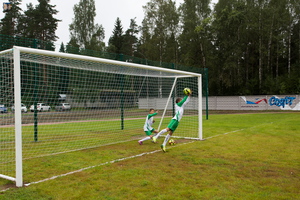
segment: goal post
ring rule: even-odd
[[[162,123],[164,117],[167,109],[168,107],[168,103],[170,100],[172,96],[172,94],[176,85],[177,79],[176,77],[175,79],[171,90],[166,104],[163,112],[162,117],[160,121],[159,125],[157,129],[160,130]]]
[[[14,93],[15,121],[15,152],[16,158],[15,162],[16,166],[16,186],[20,188],[23,184],[23,171],[22,166],[23,168],[22,157],[22,126],[21,105],[21,69],[20,54],[20,50],[16,48],[15,48],[13,52],[13,57],[14,63],[13,61],[14,69]]]
[[[184,97],[183,88],[190,87],[193,91],[190,102],[186,106],[184,115],[173,137],[192,139],[202,139],[202,79],[201,74],[179,70],[105,59],[101,58],[15,46],[11,49],[0,52],[0,90],[1,94],[0,105],[4,105],[9,111],[0,115],[0,177],[16,182],[16,187],[24,186],[23,178],[26,182],[37,181],[31,172],[33,160],[43,157],[50,157],[98,147],[107,145],[136,140],[145,136],[143,128],[145,118],[151,107],[161,112],[154,118],[157,122],[154,127],[165,128],[173,115],[175,97]]]

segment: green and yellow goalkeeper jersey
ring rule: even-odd
[[[146,120],[144,126],[144,131],[150,131],[154,128],[152,128],[153,120],[154,120],[153,116],[157,115],[157,113],[152,113],[154,114],[148,114],[146,118]]]
[[[175,116],[171,119],[174,119],[178,121],[178,122],[180,121],[182,117],[184,112],[184,108],[186,104],[190,101],[190,97],[189,96],[185,96],[180,102],[175,105]]]

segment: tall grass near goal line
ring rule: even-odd
[[[25,165],[30,174],[24,182],[42,180],[57,175],[66,173],[90,166],[98,166],[83,171],[40,183],[17,189],[11,189],[0,194],[0,199],[299,199],[300,175],[299,121],[300,117],[299,113],[266,113],[262,114],[251,114],[211,115],[208,121],[204,121],[204,138],[209,138],[204,141],[191,141],[177,139],[177,145],[167,148],[167,153],[161,152],[159,146],[163,139],[159,139],[159,144],[153,144],[149,141],[140,146],[136,141],[132,141],[67,153],[26,160]],[[11,182],[0,179],[0,189],[8,187]],[[139,155],[146,152],[155,152],[147,155],[130,158],[132,156]],[[129,158],[117,162],[100,164],[123,158]],[[179,125],[184,127],[184,122]]]

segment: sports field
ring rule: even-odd
[[[26,174],[24,181],[28,187],[14,188],[14,183],[0,178],[0,199],[151,199],[255,199],[300,199],[300,137],[299,133],[300,127],[300,115],[297,111],[292,113],[282,112],[275,113],[231,114],[218,114],[210,115],[208,120],[203,120],[204,141],[176,139],[177,144],[173,146],[168,146],[166,154],[160,150],[160,143],[164,139],[160,138],[158,144],[154,144],[149,141],[144,142],[144,145],[138,145],[137,137],[144,137],[143,133],[136,132],[125,142],[66,153],[29,159],[24,164],[24,170]]]

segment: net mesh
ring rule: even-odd
[[[189,87],[194,91],[193,96],[185,111],[185,115],[180,123],[175,135],[179,137],[198,137],[198,78],[176,71],[163,71],[158,68],[149,69],[139,68],[136,64],[83,57],[73,58],[68,58],[62,54],[52,55],[54,56],[26,53],[21,53],[21,102],[26,106],[27,112],[22,113],[22,124],[23,160],[58,154],[138,139],[145,136],[143,129],[145,118],[150,108],[158,109],[162,112],[168,102],[166,114],[162,122],[161,128],[165,128],[174,114],[174,102],[176,97],[183,97],[182,91],[184,87]],[[10,108],[14,106],[13,85],[13,52],[0,53],[1,63],[1,103],[8,107],[8,113],[1,114],[0,143],[1,152],[0,161],[0,174],[14,176],[14,150],[14,113]],[[175,77],[178,77],[174,91],[170,94]],[[158,122],[154,125],[156,129],[161,118],[160,114],[154,118]]]
[[[9,108],[13,103],[13,85],[14,87],[13,80],[13,61],[10,54],[6,54],[0,58],[1,69],[0,70],[0,111],[0,153],[1,151],[0,160],[0,165],[1,167],[0,174],[4,173],[5,174],[14,175],[15,169],[14,164],[15,166],[15,157],[14,128],[10,125],[14,124],[14,118],[9,112]]]

